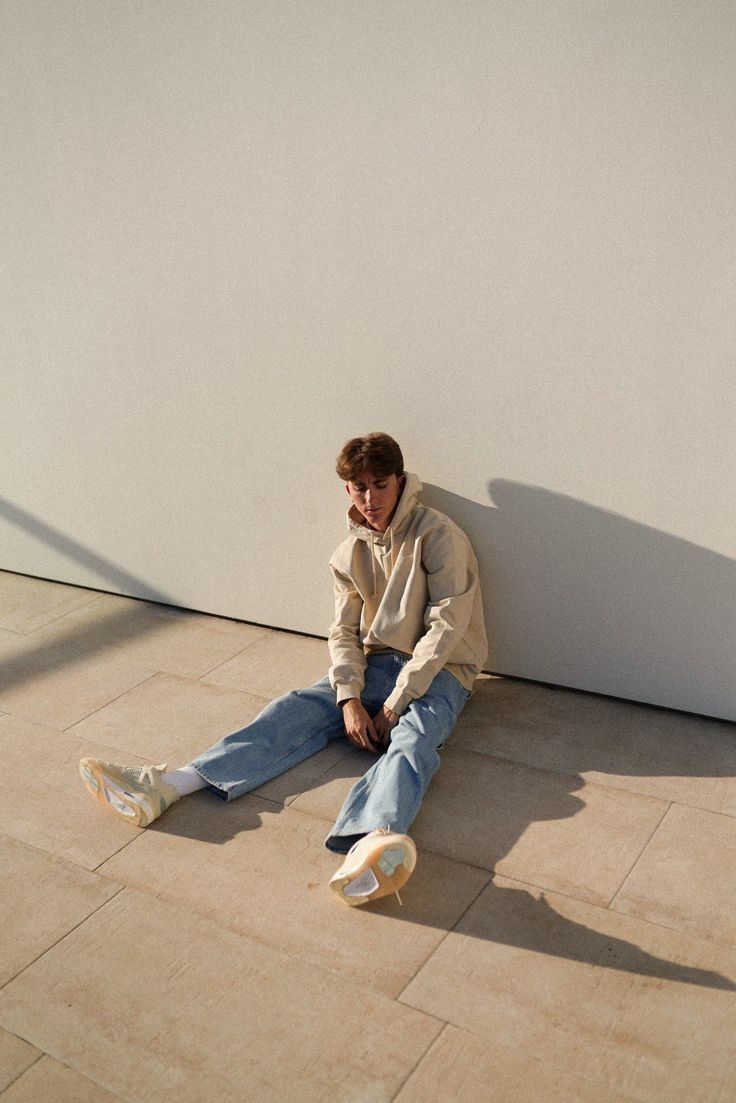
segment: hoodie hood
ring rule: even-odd
[[[468,692],[486,660],[487,649],[477,562],[465,534],[447,516],[417,500],[423,488],[416,475],[406,472],[406,481],[387,532],[374,531],[351,503],[347,518],[348,534],[330,559],[335,593],[335,619],[330,629],[331,681],[338,702],[361,697],[365,684],[366,656],[383,651],[397,651],[408,657],[385,704],[399,715],[426,693],[434,677],[445,667]]]
[[[379,544],[390,543],[393,535],[399,534],[406,525],[411,515],[418,504],[418,496],[422,489],[422,483],[416,475],[405,471],[405,484],[397,505],[392,521],[385,533],[379,532],[371,528],[355,507],[351,505],[347,513],[347,524],[350,535],[359,539]]]

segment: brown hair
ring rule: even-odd
[[[353,438],[344,445],[337,458],[336,469],[337,473],[342,480],[347,482],[355,478],[360,471],[367,469],[376,477],[384,477],[394,474],[400,477],[404,472],[404,464],[402,452],[397,442],[386,433],[375,432],[359,437]]]

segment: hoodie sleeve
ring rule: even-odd
[[[334,582],[335,604],[335,618],[330,630],[328,645],[332,663],[329,673],[330,682],[335,691],[338,704],[350,698],[360,698],[364,683],[364,674],[367,663],[366,656],[360,640],[360,630],[363,601],[352,581],[330,564]]]
[[[455,528],[446,527],[435,532],[427,539],[423,553],[424,564],[426,568],[429,598],[424,617],[425,631],[414,647],[411,659],[404,666],[398,678],[394,689],[385,702],[386,707],[401,715],[413,701],[426,693],[433,679],[446,664],[450,656],[465,635],[471,620],[479,586],[479,576],[477,562],[469,543],[462,532]]]

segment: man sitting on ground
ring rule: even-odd
[[[134,825],[145,828],[179,798],[204,787],[229,801],[267,782],[343,737],[377,759],[352,788],[324,845],[347,856],[329,884],[345,903],[359,905],[397,891],[409,879],[416,862],[416,847],[407,833],[440,761],[438,751],[450,735],[487,656],[477,562],[465,534],[448,517],[418,502],[421,482],[405,470],[399,445],[385,433],[373,433],[349,440],[338,455],[337,470],[350,498],[347,536],[330,561],[335,591],[335,618],[329,635],[330,673],[308,689],[294,691],[270,703],[251,724],[223,738],[187,766],[166,773],[166,766],[126,767],[85,757],[79,765],[83,782],[95,799]]]

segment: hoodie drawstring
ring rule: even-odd
[[[372,597],[377,597],[378,586],[377,582],[375,548],[375,540],[373,534],[371,533],[370,537],[372,572],[373,592]]]

